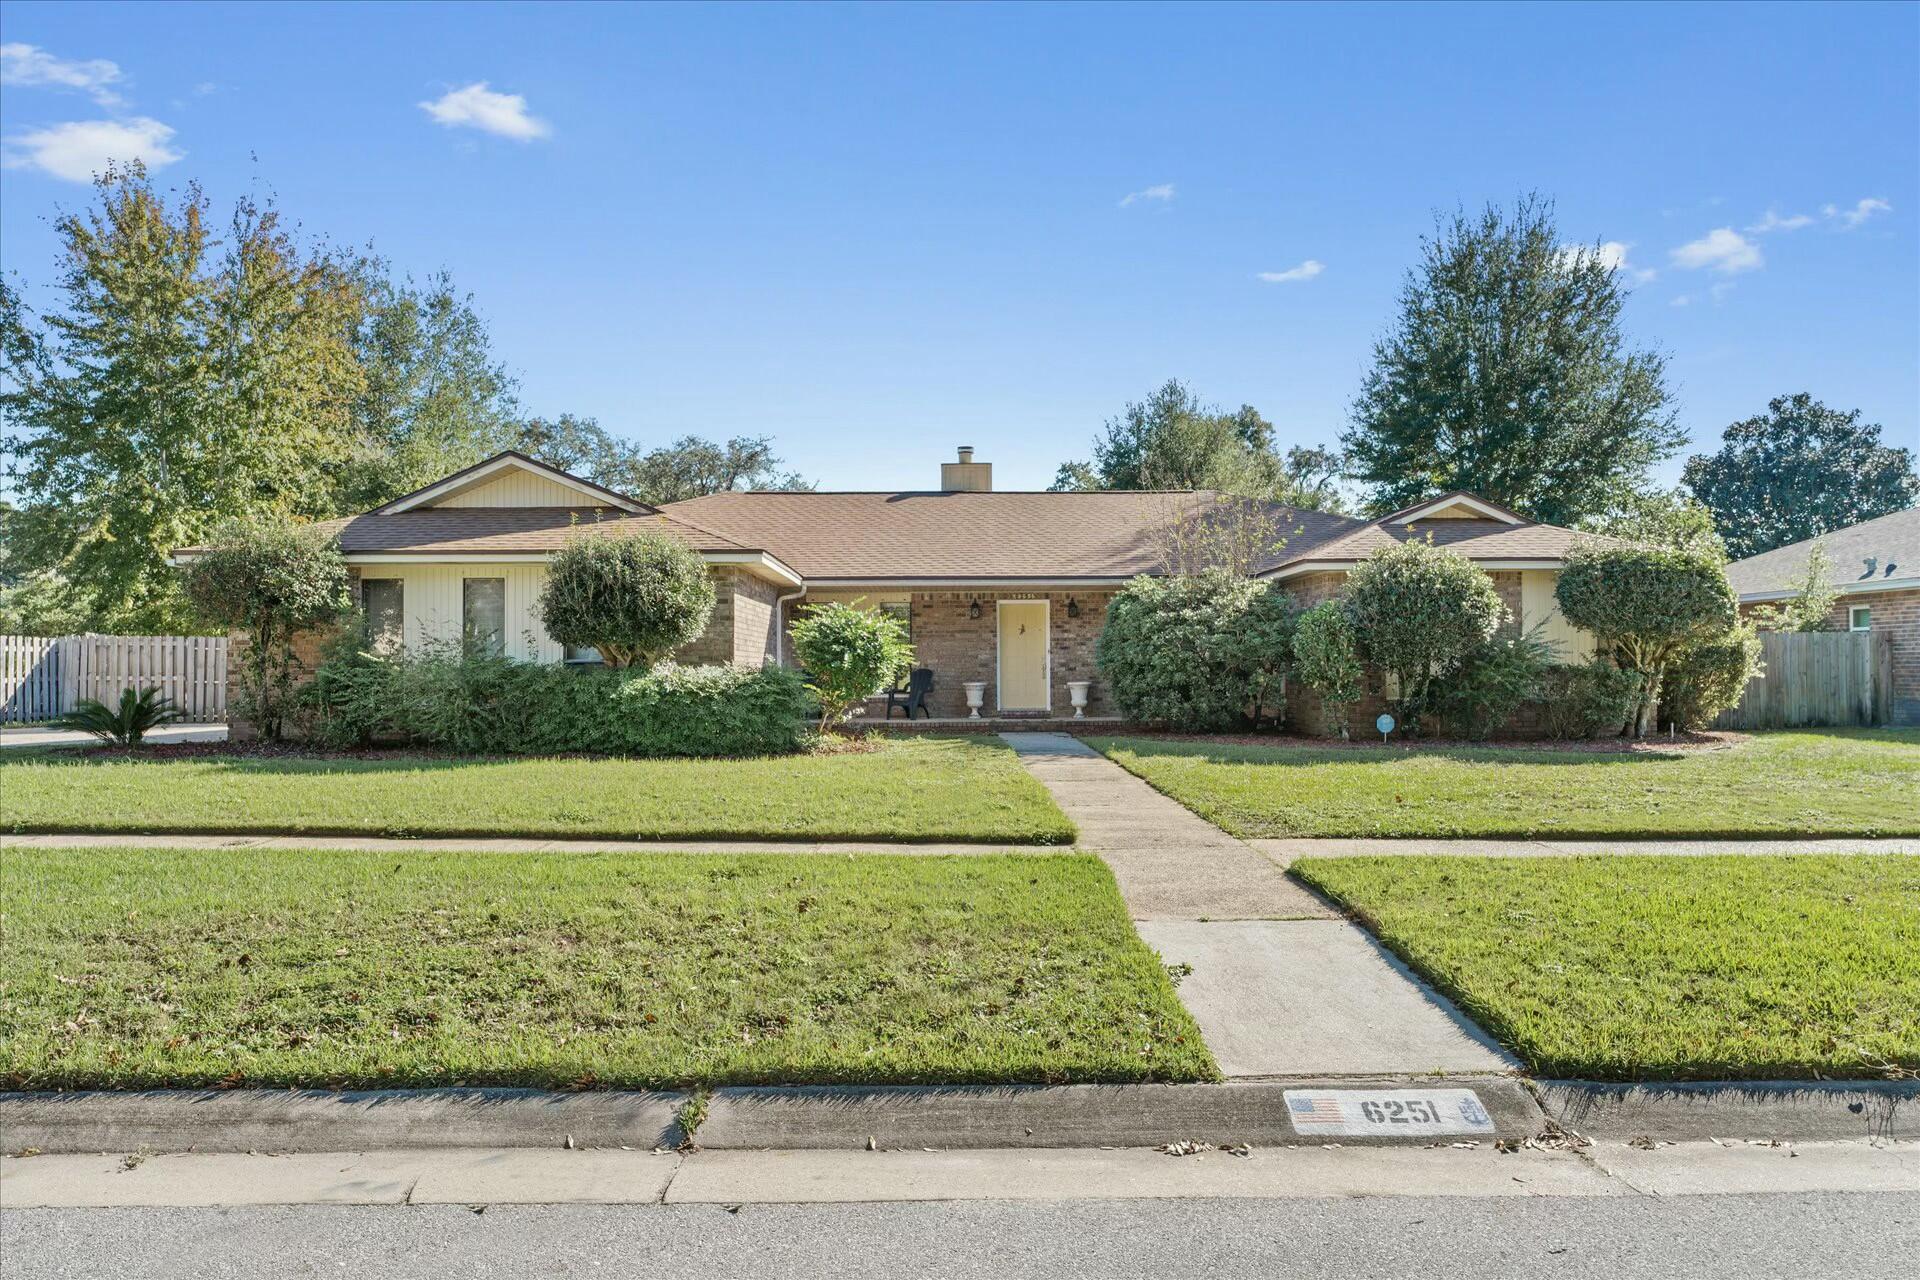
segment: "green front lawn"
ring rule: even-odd
[[[1618,856],[1577,858],[1366,857],[1298,860],[1291,870],[1350,909],[1392,949],[1542,1075],[1604,1079],[1873,1077],[1920,1070],[1920,856]]]
[[[1621,836],[1727,837],[1782,835],[1920,835],[1920,730],[1831,730],[1762,734],[1725,749],[1679,752],[1604,753],[1543,749],[1360,749],[1277,747],[1139,738],[1089,739],[1115,761],[1203,817],[1244,838],[1414,836],[1608,837]]]
[[[0,1087],[131,1088],[202,1085],[643,1087],[740,1083],[1200,1080],[1218,1072],[1163,968],[1133,931],[1109,871],[1093,856],[556,855],[98,848],[7,851],[0,972]]]
[[[989,737],[887,739],[873,751],[737,760],[526,759],[399,756],[389,758],[240,756],[138,761],[46,753],[27,759],[0,759],[0,829],[37,832],[252,833],[426,836],[560,836],[695,839],[817,839],[1071,843],[1075,828],[1004,743]]]

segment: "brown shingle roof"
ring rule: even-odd
[[[810,580],[872,581],[983,578],[1054,580],[1127,577],[1159,568],[1159,531],[1185,512],[1213,503],[1210,492],[910,492],[722,493],[669,504],[662,511],[765,548]],[[1288,534],[1318,542],[1359,522],[1318,512],[1295,512],[1281,521]]]
[[[555,508],[540,507],[472,508],[426,508],[394,514],[368,514],[316,523],[315,528],[338,535],[342,552],[368,554],[457,555],[546,553],[557,549],[574,537],[654,532],[678,539],[700,552],[757,550],[718,534],[657,514],[632,514],[600,508]],[[189,555],[203,548],[188,547],[178,553]]]
[[[1830,584],[1846,592],[1871,590],[1878,584],[1907,582],[1920,575],[1920,507],[1836,530],[1817,538],[1790,544],[1729,564],[1727,574],[1737,593],[1745,596],[1785,592],[1794,589],[1805,569],[1814,541],[1823,543],[1833,565]]]

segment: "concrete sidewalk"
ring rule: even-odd
[[[712,840],[692,838],[632,840],[587,838],[573,839],[494,837],[427,837],[411,838],[227,834],[99,834],[83,833],[15,834],[0,834],[0,848],[78,848],[101,847],[185,848],[230,851],[253,849],[303,849],[400,853],[434,851],[498,853],[779,853],[849,855],[973,855],[1006,853],[1044,855],[1073,852],[1070,846],[975,843],[935,843],[824,841]]]
[[[1920,838],[1752,838],[1713,840],[1646,838],[1606,840],[1559,840],[1496,838],[1297,838],[1248,840],[1248,844],[1284,868],[1304,857],[1389,856],[1536,857],[1681,855],[1686,856],[1843,854],[1852,855],[1920,855]]]
[[[1311,891],[1291,879],[1277,862],[1205,821],[1072,737],[1063,734],[1006,732],[1001,735],[1080,829],[1080,846],[1097,852],[1110,864],[1141,935],[1171,965],[1184,967],[1178,991],[1228,1077],[1345,1076],[1458,1072],[1485,1075],[1514,1071],[1520,1065],[1475,1026]]]

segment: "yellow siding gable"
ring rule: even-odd
[[[1598,649],[1597,642],[1592,633],[1572,626],[1560,611],[1555,594],[1558,572],[1551,570],[1526,570],[1521,572],[1521,629],[1526,632],[1545,623],[1541,636],[1556,648],[1558,661],[1582,662]]]
[[[458,508],[483,507],[584,507],[604,505],[587,494],[537,474],[515,467],[478,486],[440,499],[430,504],[435,507]]]

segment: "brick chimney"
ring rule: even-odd
[[[959,446],[957,452],[957,461],[941,464],[941,491],[990,492],[992,488],[992,464],[982,462],[977,464],[973,459],[974,451],[972,446]]]

